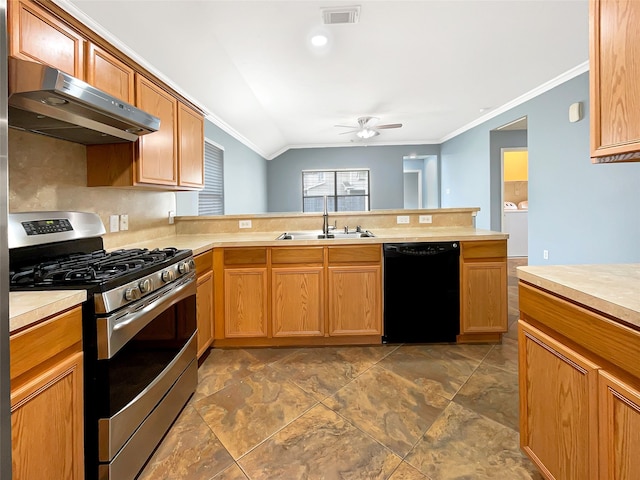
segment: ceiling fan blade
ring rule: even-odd
[[[334,125],[334,127],[339,127],[355,129],[361,128],[359,126],[355,125],[346,125],[336,124],[338,125]]]
[[[353,133],[360,131],[360,129],[353,129],[355,130],[351,130],[339,133],[339,135],[341,135]],[[352,128],[354,127],[349,127]]]
[[[388,129],[399,128],[403,126],[403,124],[399,123],[395,123],[397,124],[389,124],[379,125],[374,128],[378,129]]]

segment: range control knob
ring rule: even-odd
[[[184,261],[186,262],[181,262],[178,266],[178,270],[180,274],[185,274],[189,272],[191,267],[190,266],[189,262]]]
[[[133,287],[131,288],[127,288],[125,292],[124,296],[127,301],[131,301],[140,299],[141,297],[141,293],[139,288],[137,287]]]
[[[175,278],[175,272],[172,270],[166,270],[162,272],[161,278],[163,282],[167,283],[173,281]]]
[[[152,283],[150,279],[145,279],[139,283],[139,288],[142,294],[147,293],[151,291],[152,287]]]

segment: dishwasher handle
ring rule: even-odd
[[[417,243],[384,244],[383,248],[385,257],[398,257],[403,256],[420,257],[444,254],[459,254],[460,249],[459,242],[421,242]]]

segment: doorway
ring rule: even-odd
[[[509,234],[509,240],[507,244],[507,257],[526,257],[528,252],[528,148],[501,148],[501,154],[502,202],[501,231]]]
[[[439,160],[437,155],[413,155],[403,156],[404,198],[404,203],[403,208],[408,209],[420,209],[424,208],[431,209],[440,208],[439,181]]]
[[[422,170],[403,170],[404,182],[404,209],[417,209],[422,208]]]

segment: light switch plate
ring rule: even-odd
[[[128,230],[128,215],[126,214],[121,214],[119,218],[119,227],[121,231],[125,231]]]
[[[172,210],[168,212],[169,224],[174,224],[175,211]]]
[[[401,216],[397,216],[397,224],[409,224],[410,222],[410,217],[407,215],[403,215]]]
[[[110,215],[109,219],[110,221],[110,232],[118,232],[119,230],[119,216],[117,215]]]

